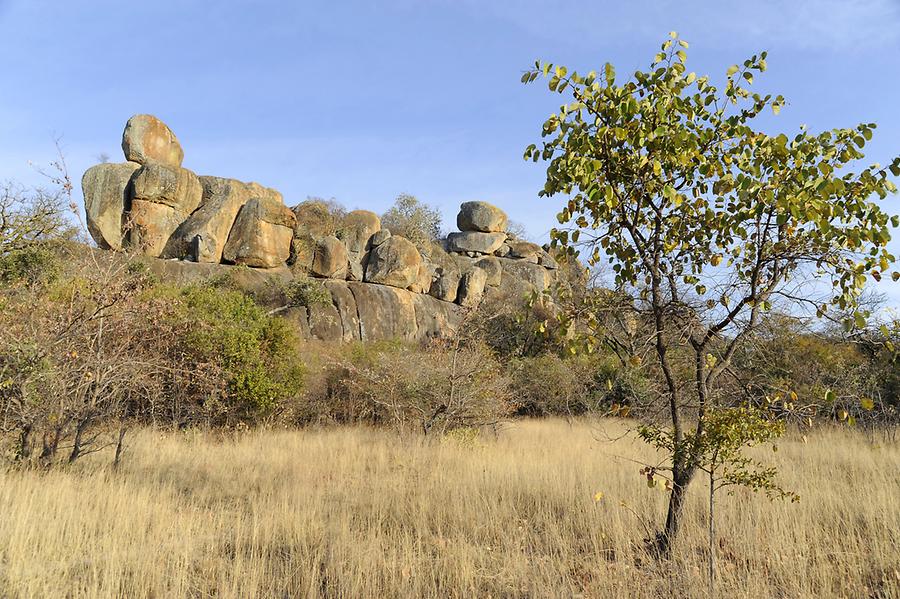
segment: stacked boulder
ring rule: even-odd
[[[451,333],[459,323],[465,308],[475,308],[490,293],[523,295],[531,290],[544,291],[551,283],[557,264],[541,246],[522,240],[508,232],[508,218],[502,210],[485,202],[464,202],[457,217],[458,231],[423,248],[383,227],[377,213],[358,209],[340,217],[318,202],[306,202],[289,209],[278,191],[253,183],[212,176],[199,176],[182,166],[184,153],[175,134],[160,120],[150,115],[137,115],[128,120],[121,140],[126,163],[91,166],[82,179],[88,230],[101,249],[128,250],[150,257],[169,259],[153,263],[162,276],[185,280],[225,264],[245,265],[265,276],[288,280],[299,275],[323,279],[332,301],[291,310],[302,334],[325,340],[421,339]]]
[[[558,267],[556,262],[544,248],[534,243],[522,240],[507,230],[508,218],[502,210],[488,203],[472,201],[463,203],[457,217],[458,232],[450,233],[444,246],[454,259],[460,275],[458,298],[460,305],[478,305],[483,293],[496,289],[510,293],[522,293],[532,290],[543,291],[551,285]]]
[[[253,267],[270,268],[283,265],[289,255],[295,220],[293,212],[284,205],[281,193],[257,184],[219,177],[199,176],[182,166],[184,153],[176,136],[162,121],[150,115],[136,115],[130,118],[123,133],[122,148],[127,162],[118,164],[104,163],[90,168],[83,176],[82,185],[89,232],[100,247],[113,250],[130,249],[147,256],[186,259],[198,262],[242,264]]]

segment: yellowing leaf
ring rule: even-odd
[[[726,75],[729,77],[733,75],[738,72],[739,69],[738,65],[733,65],[727,70]]]
[[[604,495],[604,493],[599,491],[598,492],[594,494],[593,498],[595,502],[599,502],[603,499]]]
[[[874,409],[875,405],[873,400],[869,398],[863,398],[860,402],[860,406],[867,411]]]

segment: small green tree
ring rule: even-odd
[[[744,455],[744,449],[772,441],[783,434],[785,426],[783,421],[774,419],[764,411],[754,407],[743,407],[712,409],[706,415],[703,429],[686,432],[683,442],[691,444],[697,469],[705,472],[708,476],[708,572],[710,596],[714,596],[716,554],[715,543],[715,495],[718,490],[729,487],[740,486],[765,493],[769,498],[788,499],[795,502],[801,498],[795,493],[786,491],[775,482],[776,469]],[[646,425],[639,428],[639,436],[646,442],[669,455],[675,451],[676,442],[673,430]],[[652,485],[655,473],[651,466],[642,470]]]
[[[649,353],[663,383],[659,393],[668,417],[649,438],[665,438],[672,486],[666,521],[655,546],[667,556],[678,533],[686,490],[710,453],[705,441],[723,406],[733,405],[723,391],[723,378],[737,349],[754,334],[764,314],[773,307],[787,311],[807,307],[820,316],[839,310],[851,315],[851,326],[864,326],[866,314],[856,306],[867,279],[888,276],[894,258],[887,248],[891,226],[900,224],[871,200],[897,190],[887,174],[900,175],[900,157],[885,168],[875,164],[853,174],[845,169],[863,157],[862,149],[873,134],[874,123],[812,134],[803,127],[794,136],[769,134],[752,126],[766,108],[778,114],[785,99],[748,91],[756,75],[766,69],[766,52],[728,68],[723,89],[686,68],[688,44],[672,32],[647,71],[636,71],[627,81],[617,82],[614,66],[607,63],[600,73],[576,74],[561,66],[538,62],[521,78],[525,84],[546,76],[550,91],[569,95],[565,104],[543,124],[541,148],[534,143],[525,150],[525,159],[549,161],[541,196],[565,195],[558,219],[562,226],[551,231],[552,244],[573,255],[584,249],[590,264],[610,263],[615,291],[605,296],[621,299],[615,314],[632,314],[635,324],[646,325]],[[564,312],[561,316],[573,331],[579,331],[585,348],[594,347],[617,331],[578,325]],[[623,335],[642,330],[629,324],[620,328]]]

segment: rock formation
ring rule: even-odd
[[[256,284],[274,279],[284,282],[303,275],[321,279],[332,301],[292,308],[283,315],[296,324],[302,335],[325,340],[376,340],[394,338],[417,340],[448,334],[457,327],[466,309],[472,309],[492,293],[521,296],[532,290],[544,291],[552,282],[558,265],[544,248],[507,233],[507,214],[487,202],[463,202],[457,218],[458,231],[424,249],[382,227],[378,215],[359,209],[339,218],[320,205],[308,202],[288,209],[280,193],[262,185],[214,176],[199,176],[182,166],[184,154],[176,135],[161,120],[146,114],[130,118],[123,133],[122,147],[127,163],[95,165],[86,171],[82,180],[88,229],[98,246],[110,250],[127,250],[150,257],[151,267],[162,276],[184,283],[242,264],[257,274],[243,278]]]

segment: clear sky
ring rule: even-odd
[[[766,130],[792,132],[803,122],[815,130],[875,121],[879,125],[866,157],[883,164],[900,152],[900,0],[623,1],[619,0],[404,0],[307,2],[158,0],[139,2],[96,0],[0,0],[0,180],[39,182],[28,162],[46,163],[54,158],[54,139],[59,136],[75,179],[102,154],[121,162],[121,130],[130,114],[145,112],[160,116],[177,134],[185,150],[184,166],[196,172],[256,181],[281,190],[290,205],[312,196],[334,197],[349,207],[384,211],[400,192],[411,193],[441,209],[449,226],[461,201],[483,199],[500,205],[539,241],[553,224],[558,202],[536,197],[543,181],[543,167],[522,161],[523,147],[539,139],[540,125],[560,101],[543,87],[519,84],[520,75],[537,57],[584,71],[612,62],[620,75],[647,65],[670,30],[677,30],[691,45],[688,69],[721,77],[728,66],[767,49],[769,70],[756,80],[759,91],[784,94],[789,103],[779,117],[766,117]],[[881,287],[900,307],[900,285]],[[900,196],[894,195],[885,208],[900,213]]]

